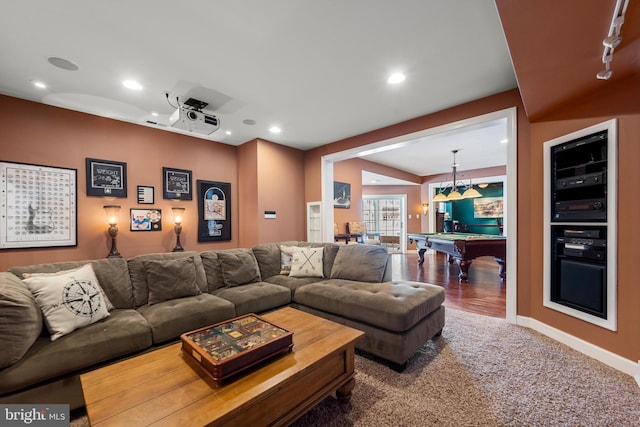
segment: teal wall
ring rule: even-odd
[[[445,203],[447,212],[452,220],[457,220],[462,224],[466,224],[468,228],[466,231],[473,233],[478,233],[496,235],[500,235],[495,218],[474,218],[474,199],[463,199]],[[503,197],[503,189],[502,184],[493,184],[484,189],[476,188],[484,197]]]

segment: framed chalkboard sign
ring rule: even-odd
[[[192,172],[189,170],[178,169],[163,167],[163,199],[188,200],[192,200]]]
[[[105,196],[127,198],[127,178],[126,163],[99,159],[86,158],[86,178],[87,196]]]

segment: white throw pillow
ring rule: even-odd
[[[108,316],[109,314],[96,277],[91,264],[87,264],[77,269],[69,271],[63,274],[41,276],[37,275],[22,280],[30,290],[43,313],[47,327],[53,341],[77,329],[91,324]]]
[[[72,269],[66,270],[62,270],[57,272],[51,273],[23,273],[21,278],[25,279],[35,277],[57,276],[66,274],[70,272],[76,272],[80,267]],[[115,308],[100,285],[97,285],[101,293],[108,311],[112,311]]]
[[[292,260],[291,264],[290,277],[323,277],[323,247],[293,247]]]

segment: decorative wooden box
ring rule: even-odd
[[[293,346],[292,332],[273,324],[254,314],[248,314],[242,316],[182,334],[181,339],[183,352],[219,384],[226,379],[239,372],[277,355],[291,350]]]

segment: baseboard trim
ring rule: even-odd
[[[527,327],[564,344],[576,350],[601,362],[633,377],[640,387],[640,361],[636,363],[632,361],[574,336],[529,317],[517,316],[517,325]]]

